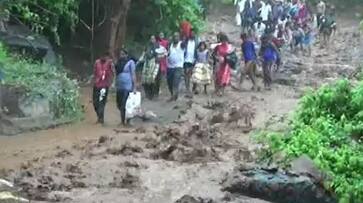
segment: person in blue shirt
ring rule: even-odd
[[[121,125],[126,125],[130,123],[126,122],[126,103],[128,99],[130,92],[135,92],[136,90],[136,84],[135,65],[135,61],[129,56],[127,51],[123,48],[120,53],[120,58],[119,58],[115,67],[116,71],[116,90],[117,88],[116,98],[117,106],[120,111],[121,117]]]
[[[270,35],[266,35],[261,38],[261,47],[259,55],[260,55],[262,59],[263,77],[264,82],[264,86],[266,90],[271,90],[272,80],[272,68],[273,66],[276,62],[279,57],[279,52],[277,48],[272,41],[272,36]]]
[[[242,52],[245,64],[245,71],[251,80],[251,81],[253,85],[252,89],[255,91],[257,90],[256,81],[256,80],[257,58],[255,46],[254,42],[251,39],[248,35],[244,33],[245,34],[241,34],[242,46],[241,44]],[[242,84],[244,76],[241,70],[240,86]]]

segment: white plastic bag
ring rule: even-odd
[[[131,92],[129,95],[128,99],[126,103],[126,118],[128,119],[133,118],[139,114],[141,110],[141,93],[139,92]]]
[[[239,12],[237,12],[235,17],[236,19],[235,18],[237,26],[241,26],[241,16]]]

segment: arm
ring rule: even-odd
[[[108,72],[109,76],[108,74],[109,81],[109,85],[110,87],[113,83],[114,76],[115,74],[114,70],[114,66],[111,60],[110,63],[110,64]]]
[[[275,52],[280,55],[280,51],[279,50],[274,43],[270,43]]]
[[[132,79],[133,87],[133,91],[136,92],[137,82],[135,70],[136,68],[136,67],[135,63],[132,59],[129,65],[130,71],[130,72]]]
[[[93,80],[96,85],[97,82],[97,77],[98,73],[97,68],[97,63],[96,61],[93,67],[94,71],[93,69]]]

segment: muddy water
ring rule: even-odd
[[[110,96],[106,109],[106,126],[96,125],[96,118],[90,98],[91,98],[91,87],[86,87],[81,90],[82,99],[85,109],[85,119],[77,124],[62,126],[52,129],[26,133],[15,136],[0,136],[0,168],[7,169],[12,169],[17,168],[25,161],[33,159],[35,157],[45,157],[53,155],[55,148],[68,148],[77,143],[82,143],[89,139],[98,139],[99,136],[112,134],[115,130],[119,129],[120,118],[118,109],[116,108],[115,95]],[[143,108],[158,114],[157,123],[169,123],[177,119],[179,113],[185,106],[183,102],[176,104],[166,102],[166,97],[158,101],[146,102],[145,103]],[[146,124],[144,124],[137,120],[135,123],[135,127]],[[127,140],[128,136],[125,136],[125,140]]]
[[[125,129],[117,127],[119,120],[119,114],[112,95],[106,109],[106,127],[95,125],[95,117],[90,100],[91,87],[82,88],[82,96],[86,114],[85,121],[72,125],[10,137],[0,137],[0,169],[16,169],[8,177],[24,189],[24,193],[34,199],[47,201],[74,202],[134,202],[167,203],[174,202],[182,196],[186,194],[198,197],[214,199],[218,202],[225,202],[225,194],[221,192],[220,182],[237,164],[251,162],[250,156],[256,146],[251,141],[251,137],[233,124],[224,122],[207,126],[212,133],[201,133],[200,137],[188,137],[189,133],[173,135],[174,132],[159,135],[160,128],[168,125],[182,115],[183,122],[171,125],[179,129],[187,129],[198,123],[203,123],[206,117],[218,112],[206,110],[203,106],[211,101],[227,104],[223,108],[227,113],[233,105],[250,104],[255,108],[254,128],[265,128],[267,123],[283,123],[280,117],[285,117],[296,106],[297,100],[305,86],[316,85],[334,80],[339,76],[342,67],[322,66],[335,60],[340,63],[346,59],[335,52],[314,47],[313,57],[291,56],[291,62],[300,64],[295,75],[287,75],[296,78],[295,84],[290,86],[275,85],[271,92],[257,92],[228,90],[223,98],[200,95],[194,97],[192,106],[185,98],[176,103],[166,103],[168,94],[166,89],[159,100],[154,102],[144,101],[145,110],[150,110],[157,114],[159,118],[156,122],[146,124],[136,120],[135,128]],[[234,42],[238,43],[239,30],[232,25],[233,17],[225,16],[220,18],[215,17],[208,26],[216,32],[223,30],[228,32]],[[331,49],[341,51],[357,43],[357,38],[351,38],[350,28],[344,28]],[[264,201],[242,197],[234,202],[259,203]],[[251,88],[249,80],[243,86],[244,91]],[[351,62],[356,62],[357,57],[353,56]],[[194,117],[197,111],[199,120]],[[213,134],[215,129],[219,129],[217,133]],[[282,126],[274,125],[277,129]],[[208,139],[204,141],[206,134]],[[217,141],[213,140],[217,136]]]

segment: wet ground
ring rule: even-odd
[[[255,163],[257,146],[253,141],[253,130],[267,127],[277,129],[283,128],[289,114],[293,110],[306,87],[317,87],[324,83],[333,81],[342,76],[349,76],[354,73],[362,51],[362,39],[355,23],[347,24],[339,30],[336,38],[329,49],[321,49],[317,46],[314,47],[312,57],[290,55],[285,66],[279,73],[279,84],[275,84],[272,91],[249,92],[251,85],[247,79],[242,88],[229,88],[223,98],[212,95],[196,95],[192,100],[184,98],[175,103],[167,103],[168,93],[165,87],[158,101],[143,101],[143,108],[156,114],[158,119],[151,122],[134,121],[134,128],[121,128],[117,126],[120,121],[113,94],[109,99],[106,111],[106,126],[95,125],[95,117],[90,100],[91,87],[82,87],[82,99],[85,106],[85,120],[79,123],[48,130],[23,134],[11,137],[0,137],[0,168],[3,169],[0,176],[14,182],[18,188],[22,188],[21,195],[30,199],[42,202],[131,202],[166,203],[175,202],[186,194],[195,197],[195,201],[187,196],[184,202],[242,202],[259,203],[264,201],[242,196],[237,199],[230,199],[227,193],[222,192],[221,182],[236,166]],[[222,30],[231,36],[234,43],[238,43],[239,29],[233,25],[233,17],[220,14],[218,18],[210,18],[208,38]],[[253,123],[252,129],[244,123],[244,118],[251,118]],[[237,87],[236,81],[232,84]]]

